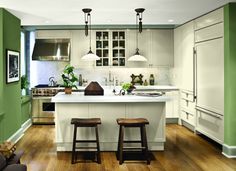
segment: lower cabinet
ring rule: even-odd
[[[180,117],[183,125],[194,131],[195,130],[196,122],[196,117],[195,104],[193,94],[193,92],[187,91],[185,91],[181,90],[180,107]]]
[[[170,97],[172,99],[169,101],[167,101],[166,106],[166,117],[167,119],[172,118],[177,118],[178,120],[179,116],[179,112],[178,114],[179,108],[179,100],[178,102],[179,96],[179,91],[171,91],[169,92],[165,92],[166,96]]]
[[[212,112],[206,111],[205,112],[201,110],[198,109],[196,110],[197,116],[196,131],[201,133],[207,136],[217,142],[221,144],[223,144],[224,136],[224,118],[223,116]]]

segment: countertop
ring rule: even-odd
[[[117,103],[138,102],[165,102],[169,100],[170,100],[170,98],[166,96],[162,96],[154,97],[147,96],[129,95],[125,95],[121,96],[119,95],[115,95],[111,93],[108,93],[103,96],[84,96],[84,93],[82,92],[73,92],[73,93],[69,95],[64,93],[65,92],[59,92],[56,96],[52,97],[51,101],[53,102],[60,103]]]

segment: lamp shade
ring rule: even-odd
[[[90,50],[87,54],[82,57],[81,59],[85,61],[95,61],[101,59]]]
[[[128,59],[128,61],[139,61],[144,62],[148,60],[143,56],[139,54],[138,49],[137,49],[135,54]]]

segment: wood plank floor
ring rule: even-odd
[[[114,152],[102,152],[101,156],[102,164],[98,164],[87,160],[82,162],[71,165],[71,153],[67,152],[61,152],[57,153],[54,142],[54,134],[55,129],[54,126],[47,125],[43,126],[33,126],[28,129],[22,139],[17,144],[17,149],[25,152],[21,162],[27,165],[29,171],[74,171],[72,170],[81,171],[160,171],[232,171],[236,171],[236,159],[228,159],[222,155],[220,147],[210,141],[206,141],[206,138],[196,135],[187,129],[181,126],[173,124],[168,124],[166,130],[166,137],[165,151],[161,152],[152,152],[152,158],[150,166],[145,164],[147,163],[140,161],[130,161],[126,162],[122,165],[119,165]]]

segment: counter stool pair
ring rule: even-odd
[[[117,152],[117,157],[119,161],[119,164],[122,164],[124,160],[123,156],[123,152],[129,150],[141,150],[141,151],[144,155],[147,161],[147,164],[150,164],[150,161],[148,153],[148,149],[146,131],[145,125],[149,123],[147,119],[143,118],[118,118],[116,123],[120,126],[119,133],[118,143]],[[76,162],[77,158],[77,153],[76,149],[96,149],[97,163],[101,163],[100,149],[99,142],[98,129],[98,125],[102,123],[100,118],[72,118],[70,123],[74,125],[73,146],[72,144],[72,158],[71,163],[73,164]],[[95,128],[96,140],[78,140],[76,139],[77,135],[77,128],[79,127],[93,127]],[[129,140],[129,141],[124,140],[124,129],[127,127],[136,127],[140,128],[141,140],[139,141],[133,141]],[[96,143],[96,147],[77,147],[76,144],[79,143]],[[124,147],[124,143],[141,143],[141,147]]]

